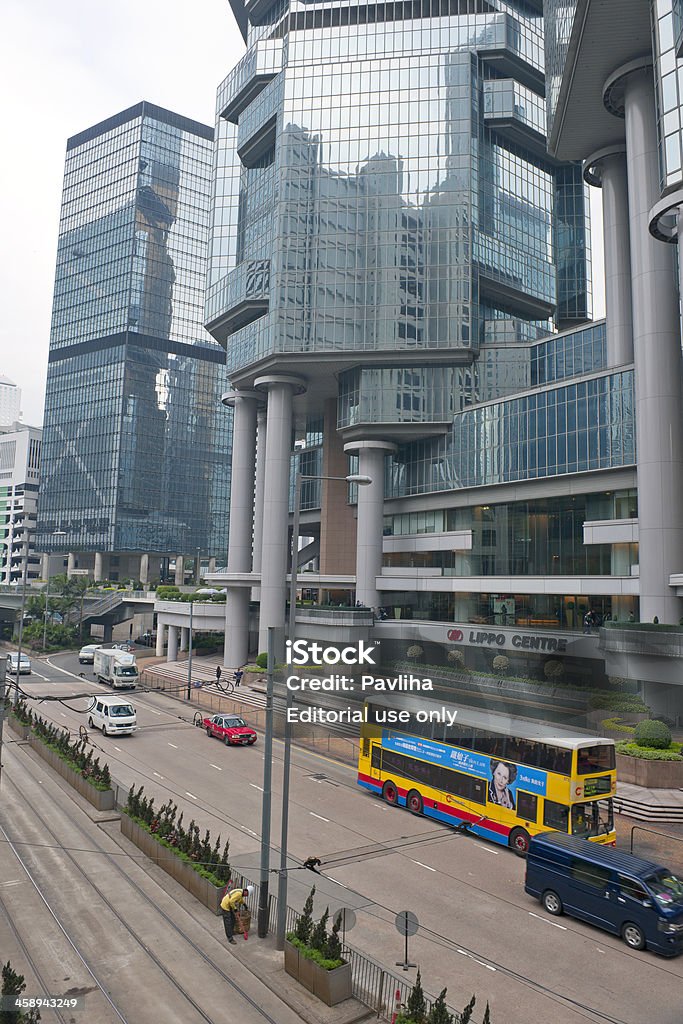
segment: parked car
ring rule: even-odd
[[[209,737],[216,737],[223,740],[226,745],[253,745],[257,739],[257,735],[255,731],[247,726],[245,722],[239,716],[232,714],[218,714],[204,719],[203,725]]]
[[[156,643],[156,633],[152,632],[147,632],[135,638],[135,644],[137,645],[151,647]]]
[[[31,674],[32,671],[30,659],[22,652],[19,664],[19,652],[12,652],[7,654],[7,672],[16,675],[18,670],[18,674]]]

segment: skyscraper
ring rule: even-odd
[[[547,153],[542,5],[499,1],[463,4],[290,4],[235,0],[233,7],[248,44],[247,54],[218,89],[216,188],[207,310],[207,327],[226,348],[235,418],[227,609],[226,661],[239,665],[245,658],[250,582],[260,603],[260,651],[265,648],[265,627],[284,625],[291,459],[307,477],[302,503],[308,544],[300,556],[318,566],[305,585],[321,603],[349,602],[384,610],[374,629],[389,641],[470,645],[473,659],[504,649],[544,665],[539,651],[567,652],[566,642],[551,638],[551,647],[523,631],[576,630],[589,608],[628,614],[635,606],[634,547],[591,538],[583,524],[631,516],[633,504],[633,371],[606,367],[604,323],[592,325],[586,188],[579,165],[558,160]],[[448,624],[496,624],[492,652],[474,630],[448,628]],[[343,478],[351,469],[372,480],[344,501]]]
[[[64,532],[58,546],[70,554],[70,567],[88,568],[97,579],[158,578],[164,556],[202,556],[224,560],[227,540],[230,432],[229,418],[219,402],[226,380],[223,352],[202,326],[211,179],[213,129],[144,101],[68,139],[56,272],[45,411],[38,543],[54,550],[53,532]]]

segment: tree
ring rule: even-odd
[[[297,923],[295,934],[296,938],[304,944],[308,944],[310,939],[313,924],[312,920],[313,902],[315,891],[314,885],[305,902],[302,915]]]
[[[484,1016],[483,1020],[483,1024],[490,1024],[490,1014],[489,1003],[487,1002]]]
[[[475,995],[473,995],[470,1001],[464,1009],[461,1015],[459,1024],[470,1024],[471,1019],[474,1008],[476,1001]]]
[[[310,942],[311,947],[323,953],[327,946],[328,939],[327,928],[327,924],[329,916],[329,907],[326,907],[325,912],[315,926],[311,935]]]
[[[2,986],[0,992],[1,996],[20,996],[26,988],[24,976],[14,971],[9,960],[2,966]],[[37,1024],[41,1019],[40,1011],[31,1010],[27,1013],[17,1010],[0,1010],[0,1024]]]
[[[421,983],[421,973],[418,968],[416,980],[406,1003],[405,1015],[416,1024],[425,1024],[427,1007],[423,989]]]
[[[445,1002],[447,989],[445,987],[433,1004],[427,1018],[427,1024],[453,1024],[454,1019],[451,1013],[449,1012]]]

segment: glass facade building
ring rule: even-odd
[[[210,200],[213,129],[144,101],[68,140],[58,247],[46,398],[38,534],[45,550],[54,549],[53,532],[64,531],[58,547],[69,552],[200,554],[224,558],[227,544],[230,418],[219,399],[227,386],[223,352],[204,329],[202,321]]]

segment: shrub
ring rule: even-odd
[[[268,666],[268,656],[266,652],[263,652],[257,655],[256,661],[256,665],[258,669],[262,670],[266,670]]]
[[[315,894],[315,887],[314,885],[305,902],[302,914],[297,923],[294,934],[299,941],[306,945],[309,943],[311,934],[313,927],[312,915],[314,894]]]
[[[556,680],[561,678],[564,676],[565,670],[564,666],[561,661],[553,660],[548,660],[544,666],[544,674],[547,680]]]
[[[657,749],[667,749],[670,745],[672,739],[670,729],[662,722],[654,719],[641,721],[636,727],[634,736],[636,744],[641,747]]]
[[[632,738],[634,734],[634,727],[624,724],[620,718],[613,717],[603,720],[601,723],[602,728],[610,731],[623,733]]]
[[[417,1024],[424,1024],[426,1018],[427,1008],[425,997],[421,982],[421,971],[418,969],[415,983],[408,998],[406,1005],[406,1016]]]
[[[450,650],[447,654],[447,661],[451,664],[460,668],[465,668],[465,657],[463,651],[459,650]]]
[[[680,755],[681,744],[672,744],[668,750],[641,747],[636,742],[617,742],[615,748],[617,753],[626,755],[637,759],[680,762],[683,761],[683,756]]]
[[[421,657],[424,653],[423,649],[420,645],[414,644],[407,648],[406,655],[407,657],[413,659],[417,659]]]
[[[492,666],[494,671],[498,674],[504,674],[508,671],[510,663],[509,658],[504,655],[498,655],[493,659]]]

